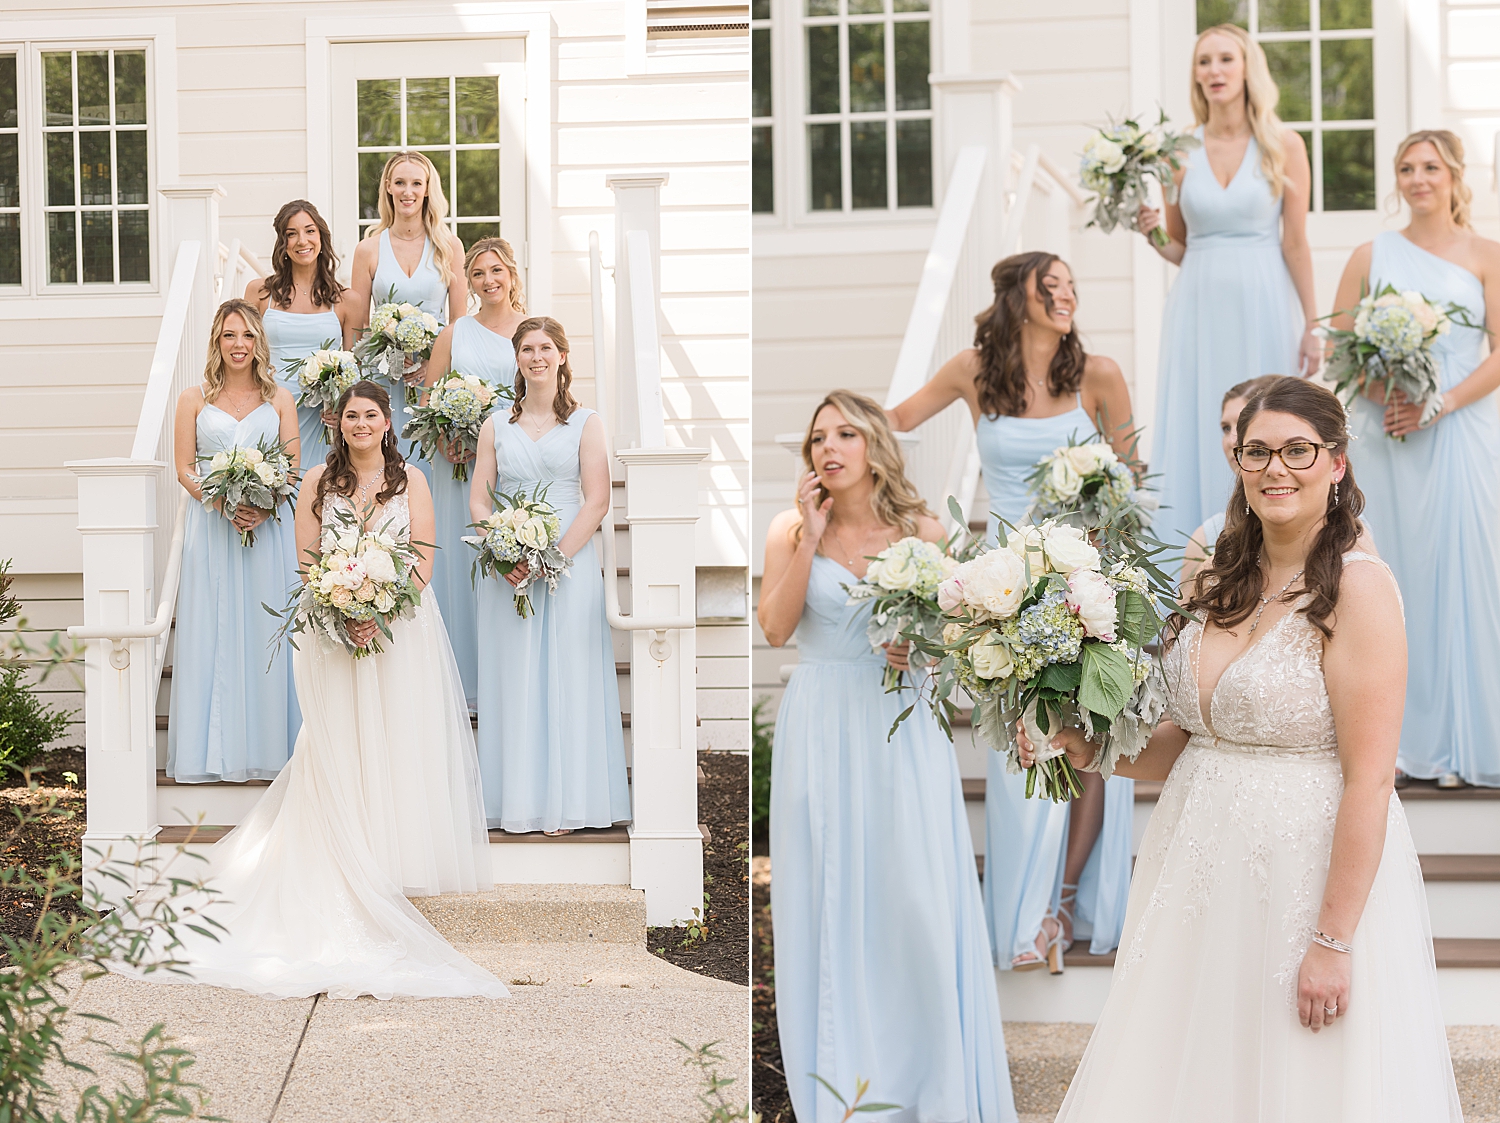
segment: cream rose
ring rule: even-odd
[[[543,547],[547,539],[547,530],[545,520],[537,516],[526,519],[517,529],[516,534],[517,540],[523,545],[537,550]]]
[[[1065,456],[1076,472],[1081,476],[1095,474],[1108,465],[1116,463],[1118,458],[1112,449],[1107,445],[1097,443],[1070,447],[1065,450]]]
[[[1006,550],[993,550],[962,566],[958,577],[963,583],[963,597],[966,604],[995,618],[1009,617],[1016,612],[1027,590],[1025,564],[1013,553]]]
[[[368,603],[374,600],[377,593],[377,586],[373,581],[367,578],[365,582],[357,589],[354,592],[355,599],[362,603]]]
[[[276,483],[277,475],[275,467],[269,463],[263,462],[254,466],[254,471],[257,477],[266,485],[271,486]]]
[[[352,602],[354,598],[353,591],[346,586],[340,585],[333,589],[330,595],[330,600],[336,607],[343,608],[347,608]]]
[[[1084,158],[1098,165],[1105,174],[1115,174],[1125,165],[1125,157],[1121,145],[1101,134],[1095,134],[1084,147]]]
[[[892,591],[906,591],[914,587],[920,581],[920,574],[917,567],[913,564],[910,552],[905,550],[895,550],[886,558],[872,561],[867,570],[867,581]]]
[[[1077,569],[1068,578],[1069,590],[1065,598],[1069,606],[1077,613],[1087,635],[1111,643],[1116,640],[1116,592],[1102,574],[1090,569]]]
[[[951,644],[957,641],[961,637],[965,630],[965,626],[957,622],[952,622],[945,626],[942,633],[942,639],[945,644]]]
[[[388,613],[395,607],[395,600],[388,590],[384,589],[380,589],[377,593],[372,603],[376,611],[382,613]]]
[[[1083,480],[1079,471],[1074,468],[1068,456],[1054,458],[1048,473],[1048,483],[1053,492],[1065,499],[1075,498],[1081,489]]]
[[[970,658],[975,674],[979,677],[992,680],[1007,677],[1013,673],[1014,666],[1008,650],[1004,645],[998,644],[979,644],[970,649]]]
[[[1097,569],[1099,562],[1099,552],[1088,541],[1085,532],[1079,528],[1063,525],[1053,524],[1046,527],[1043,538],[1043,547],[1051,568],[1065,575],[1070,574],[1081,568]]]

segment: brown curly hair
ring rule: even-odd
[[[1027,408],[1027,382],[1021,336],[1029,287],[1034,283],[1038,296],[1050,314],[1053,308],[1052,296],[1040,281],[1061,258],[1054,254],[1037,251],[1012,255],[994,265],[991,275],[995,298],[991,306],[975,317],[974,347],[978,350],[980,369],[975,379],[981,413],[987,416],[1020,416]],[[1082,382],[1087,358],[1074,324],[1060,342],[1048,370],[1048,387],[1052,397],[1077,392]]]
[[[336,277],[339,260],[334,250],[330,228],[315,206],[306,200],[294,200],[283,205],[278,211],[272,224],[276,232],[276,243],[271,255],[272,273],[263,280],[263,286],[270,299],[270,306],[281,309],[289,308],[294,297],[294,288],[291,263],[287,247],[287,229],[292,219],[299,213],[306,213],[318,229],[320,246],[314,269],[310,298],[316,308],[331,307],[339,301],[343,290]]]
[[[340,424],[334,426],[331,450],[326,458],[326,469],[318,481],[312,511],[321,520],[324,499],[329,493],[352,499],[358,480]],[[394,429],[388,428],[382,442],[384,461],[384,482],[374,501],[380,506],[407,490],[408,482],[404,457],[399,450]],[[390,396],[384,388],[371,380],[360,380],[344,392],[333,412],[339,419],[350,400],[357,399],[371,401],[379,407],[389,422],[392,415]]]

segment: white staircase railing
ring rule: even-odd
[[[226,247],[222,242],[218,244],[218,261],[219,265],[215,293],[220,302],[242,296],[249,277],[264,279],[269,273],[258,257],[236,238]]]

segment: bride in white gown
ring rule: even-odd
[[[1393,783],[1404,696],[1406,652],[1399,591],[1383,561],[1354,549],[1363,499],[1349,470],[1344,412],[1331,392],[1285,377],[1251,398],[1238,421],[1240,475],[1216,556],[1198,579],[1187,607],[1205,623],[1189,622],[1165,658],[1170,711],[1137,761],[1120,765],[1123,775],[1166,782],[1140,847],[1110,995],[1058,1117],[1059,1123],[1462,1123],[1439,998],[1428,914],[1418,859]],[[1053,739],[1080,768],[1092,764],[1095,747],[1071,730]]]
[[[276,999],[326,993],[331,997],[504,997],[504,984],[450,947],[406,898],[491,888],[491,873],[475,746],[455,660],[437,607],[425,593],[413,617],[392,621],[382,652],[358,659],[304,631],[292,661],[304,723],[291,760],[243,822],[212,848],[210,884],[217,894],[205,913],[223,927],[216,941],[177,925],[184,946],[172,953],[190,977],[158,971],[145,977],[157,982],[193,982],[234,988]],[[342,399],[330,464],[310,469],[302,484],[296,516],[298,557],[315,548],[334,508],[366,514],[365,522],[424,543],[433,541],[433,504],[423,475],[404,464],[391,431],[389,396],[378,385],[360,381]],[[362,646],[375,637],[376,624],[349,626],[349,637]],[[423,585],[432,573],[429,547],[418,570]]]

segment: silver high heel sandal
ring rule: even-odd
[[[1055,918],[1058,924],[1058,933],[1055,941],[1049,942],[1047,961],[1050,973],[1054,975],[1060,975],[1064,972],[1063,955],[1072,948],[1074,941],[1071,935],[1074,921],[1073,909],[1076,905],[1078,885],[1063,883],[1062,890]],[[1064,933],[1068,934],[1065,940]]]
[[[1042,951],[1029,950],[1013,957],[1010,968],[1014,971],[1026,971],[1038,969],[1046,965],[1054,975],[1062,971],[1061,960],[1060,942],[1062,938],[1062,924],[1055,915],[1048,915],[1043,918],[1042,925],[1037,934],[1037,939],[1045,942]],[[1049,935],[1048,921],[1057,926],[1056,933]]]

